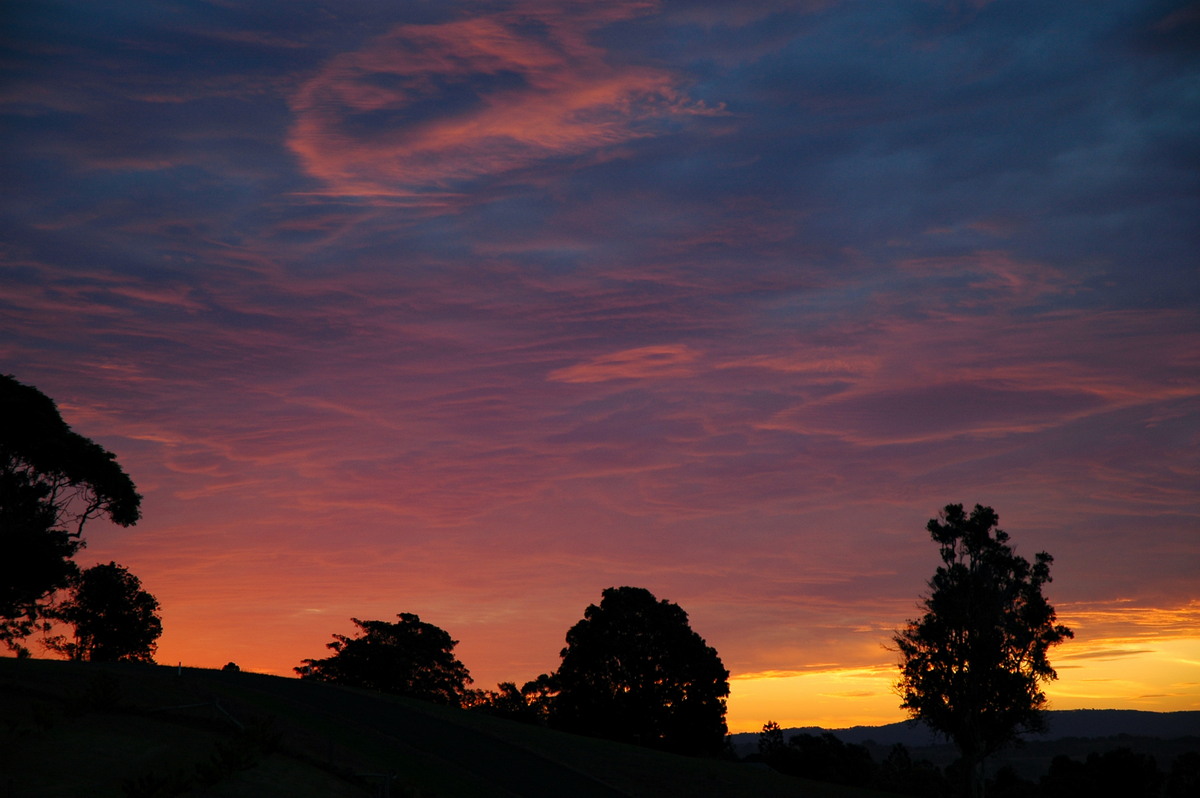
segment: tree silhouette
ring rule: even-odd
[[[47,640],[48,647],[73,659],[97,662],[115,662],[119,661],[152,662],[162,627],[158,613],[159,605],[155,597],[143,589],[139,579],[122,566],[110,561],[107,565],[97,565],[84,571],[73,580],[71,597],[50,612],[53,617],[73,626],[74,642],[67,642],[62,635]]]
[[[757,740],[758,754],[765,759],[774,755],[784,748],[785,744],[783,731],[776,721],[769,721],[762,727]]]
[[[1041,794],[1047,798],[1125,798],[1129,796],[1157,796],[1164,780],[1153,755],[1136,752],[1126,746],[1101,753],[1089,753],[1084,762],[1078,762],[1064,755],[1055,756],[1041,782]]]
[[[1051,556],[1038,552],[1033,566],[1007,545],[1009,535],[997,528],[998,516],[991,508],[976,505],[968,518],[962,505],[947,505],[939,519],[931,519],[926,527],[939,547],[942,563],[928,584],[931,592],[923,602],[924,616],[911,621],[893,637],[903,658],[899,690],[909,714],[952,740],[961,752],[968,794],[978,793],[982,761],[990,754],[1015,741],[1021,733],[1044,728],[1041,710],[1046,700],[1039,683],[1057,678],[1047,658],[1048,649],[1074,635],[1067,627],[1055,624],[1055,611],[1042,594],[1042,586],[1050,580]]]
[[[451,706],[461,706],[472,680],[467,669],[452,653],[457,642],[438,626],[422,622],[416,614],[402,613],[396,623],[351,619],[363,634],[352,638],[336,634],[327,647],[335,652],[334,656],[322,659],[304,659],[302,665],[294,669],[302,678],[376,690]]]
[[[785,774],[818,781],[864,787],[872,786],[879,781],[879,769],[865,746],[843,742],[831,733],[826,732],[820,735],[802,734],[793,735],[786,744],[772,749],[769,753],[763,755],[763,761],[775,770]]]
[[[877,787],[891,793],[932,798],[949,794],[949,786],[941,770],[926,759],[914,761],[907,747],[900,743],[895,743],[880,765],[880,779]]]
[[[124,527],[136,523],[140,516],[140,495],[111,452],[69,429],[52,400],[33,387],[20,383],[10,375],[0,375],[0,641],[20,654],[29,654],[20,642],[32,632],[52,593],[68,586],[79,570],[71,558],[83,544],[82,533],[86,521],[103,515]]]
[[[544,720],[537,707],[531,704],[528,696],[513,682],[500,682],[495,691],[485,690],[475,692],[472,709],[511,720],[532,724],[539,724]]]
[[[1178,798],[1193,797],[1200,793],[1200,750],[1192,750],[1178,755],[1172,763],[1166,782],[1164,792],[1165,798]]]
[[[521,694],[533,714],[534,722],[543,725],[548,725],[553,706],[558,694],[556,674],[541,674],[533,680],[526,682],[521,688]]]
[[[582,620],[568,631],[561,664],[552,681],[558,690],[551,708],[551,725],[565,730],[689,754],[714,755],[722,750],[726,733],[725,698],[729,694],[728,674],[715,650],[690,628],[687,615],[677,604],[657,600],[648,590],[632,587],[604,589],[600,606],[589,605]]]

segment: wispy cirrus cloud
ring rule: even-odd
[[[684,345],[663,345],[642,347],[596,356],[588,362],[552,371],[546,378],[550,380],[569,383],[591,383],[622,379],[647,379],[689,376],[696,372],[692,364],[699,359],[699,353]]]

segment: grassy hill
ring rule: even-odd
[[[16,798],[66,796],[154,798],[176,795],[221,797],[356,798],[387,794],[414,798],[538,796],[680,798],[868,798],[875,793],[785,777],[751,765],[680,757],[625,745],[564,734],[474,713],[334,686],[255,674],[183,668],[0,659],[0,795]]]

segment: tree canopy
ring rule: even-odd
[[[552,681],[558,690],[551,707],[551,724],[565,730],[689,754],[714,755],[721,751],[726,733],[725,717],[729,675],[715,650],[690,628],[687,614],[677,604],[658,600],[647,590],[631,586],[603,590],[601,604],[587,607],[583,619],[568,631],[560,665]]]
[[[362,633],[352,638],[336,634],[327,647],[335,652],[333,656],[321,659],[304,659],[302,665],[294,669],[302,678],[376,690],[451,706],[460,706],[469,693],[468,686],[472,681],[467,668],[452,654],[457,642],[445,631],[435,625],[423,622],[416,614],[403,613],[398,615],[398,622],[352,620]]]
[[[1066,627],[1055,623],[1056,613],[1041,591],[1050,580],[1051,555],[1038,552],[1032,565],[1008,546],[1009,535],[997,527],[998,517],[993,508],[976,505],[969,517],[959,504],[945,506],[940,519],[931,519],[926,526],[939,548],[942,563],[928,584],[931,593],[921,602],[926,612],[920,619],[910,621],[893,637],[903,658],[898,686],[909,714],[952,740],[961,753],[972,791],[976,785],[979,766],[985,757],[1015,741],[1021,733],[1043,728],[1042,710],[1047,700],[1039,685],[1057,677],[1048,660],[1048,650],[1074,634]]]
[[[106,565],[99,564],[83,571],[73,582],[72,596],[52,611],[53,617],[71,625],[74,630],[74,642],[68,642],[61,636],[48,640],[48,646],[72,659],[99,662],[135,661],[151,663],[162,628],[158,602],[153,595],[143,589],[140,580],[121,565],[111,562]]]
[[[140,495],[111,452],[71,430],[62,418],[54,402],[35,388],[21,383],[10,375],[0,375],[0,641],[21,652],[19,641],[31,633],[51,594],[68,586],[79,570],[71,558],[84,543],[82,534],[85,522],[102,515],[125,527],[140,519]]]

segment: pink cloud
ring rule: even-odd
[[[1185,375],[1194,363],[1185,314],[1153,313],[1058,313],[1024,319],[982,312],[972,315],[961,313],[933,320],[895,318],[850,338],[841,353],[827,351],[810,361],[804,352],[749,358],[745,365],[810,372],[819,379],[841,378],[841,390],[785,408],[763,426],[810,434],[829,435],[862,446],[949,440],[962,436],[991,439],[1054,428],[1121,409],[1194,399],[1200,392],[1200,385]],[[1046,290],[1035,280],[999,277],[987,289],[1004,299],[1011,292],[1026,294]],[[1121,347],[1108,349],[1101,344],[1105,339],[1121,340]]]
[[[552,371],[547,378],[552,381],[572,383],[589,383],[623,379],[653,379],[690,376],[695,373],[696,367],[692,365],[700,355],[685,345],[662,345],[635,348],[597,356],[584,363]]]
[[[589,157],[629,141],[658,134],[657,121],[718,112],[686,97],[678,76],[660,68],[608,62],[604,51],[587,41],[591,28],[647,12],[647,3],[627,3],[596,11],[574,6],[575,14],[531,4],[487,16],[479,15],[440,24],[399,26],[358,50],[335,56],[292,96],[295,120],[287,141],[308,173],[324,182],[330,194],[402,196],[463,181],[515,172],[551,159]]]
[[[738,369],[761,369],[789,374],[801,374],[817,380],[836,380],[849,378],[864,379],[877,372],[881,365],[880,355],[841,350],[830,347],[805,347],[800,351],[749,355],[722,363],[719,368]]]

